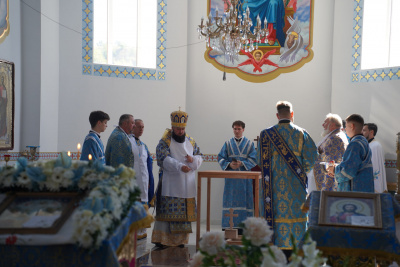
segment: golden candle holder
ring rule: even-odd
[[[8,162],[10,161],[10,155],[6,154],[4,156],[5,163],[6,161],[6,166],[8,166]]]

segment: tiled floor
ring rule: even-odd
[[[192,223],[192,227],[193,231],[189,238],[189,244],[183,248],[175,247],[168,247],[164,249],[160,249],[154,246],[151,242],[151,237],[152,229],[147,229],[147,233],[148,237],[144,239],[138,241],[137,246],[137,255],[136,266],[139,267],[152,266],[156,267],[177,266],[189,266],[189,259],[191,259],[196,252],[196,223]],[[215,225],[211,225],[211,231],[222,231],[220,226]],[[205,224],[202,224],[201,226],[200,237],[205,231]]]

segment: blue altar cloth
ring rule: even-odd
[[[112,266],[120,267],[116,252],[126,236],[132,231],[143,227],[143,225],[137,223],[144,220],[150,216],[140,202],[136,201],[125,218],[110,237],[103,241],[99,249],[92,251],[77,246],[73,244],[36,246],[30,245],[0,245],[0,267],[5,266],[14,266],[18,267],[27,266],[67,266]],[[135,235],[130,238],[134,239]]]
[[[313,239],[317,244],[317,248],[323,251],[324,255],[346,255],[360,257],[375,257],[378,259],[395,261],[400,262],[400,244],[396,236],[395,219],[399,217],[400,213],[400,204],[393,198],[391,194],[385,193],[380,194],[382,218],[382,229],[358,228],[319,225],[318,225],[321,191],[313,191],[310,195],[308,201],[304,204],[304,208],[309,208],[309,224],[308,231]],[[298,244],[301,247],[303,240]]]

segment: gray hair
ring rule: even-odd
[[[125,121],[130,120],[128,119],[134,116],[130,114],[124,114],[120,116],[119,122],[119,126],[123,126],[122,125]]]
[[[326,115],[326,118],[329,119],[330,122],[334,123],[337,127],[341,128],[342,126],[342,121],[341,117],[337,114],[334,114],[330,113]]]

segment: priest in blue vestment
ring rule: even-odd
[[[369,147],[368,140],[362,135],[362,131],[364,124],[364,120],[360,114],[352,114],[346,118],[346,133],[351,138],[348,146],[343,156],[342,162],[328,168],[330,175],[334,176],[338,184],[338,191],[348,191],[369,192],[374,193],[374,183],[373,168],[371,159],[372,155]]]
[[[121,163],[128,167],[133,168],[134,166],[134,156],[131,142],[128,135],[131,134],[135,126],[134,119],[133,115],[127,114],[122,114],[119,120],[119,124],[114,130],[111,134],[108,140],[105,154],[106,164],[115,168],[117,168]]]
[[[218,161],[222,169],[228,171],[250,171],[256,164],[256,151],[253,142],[246,138],[243,134],[245,127],[245,123],[239,120],[232,123],[234,137],[225,142],[218,156]],[[229,221],[230,219],[227,215],[232,207],[233,213],[239,216],[233,218],[234,227],[238,228],[238,224],[245,220],[248,217],[254,216],[253,184],[252,179],[235,179],[225,178],[225,182],[223,198],[222,223],[222,228],[230,228]]]
[[[262,24],[267,20],[267,25],[269,32],[268,37],[267,35],[268,42],[271,46],[275,43],[275,39],[278,39],[281,47],[283,47],[286,39],[285,33],[283,29],[285,25],[285,19],[284,21],[285,13],[285,8],[284,4],[282,0],[248,0],[243,4],[243,8],[244,12],[248,7],[250,11],[250,16],[253,23],[253,27],[257,25],[257,17],[259,16]],[[264,25],[261,26],[264,28]]]
[[[279,101],[276,106],[277,112],[278,124],[262,131],[260,135],[257,158],[263,174],[263,195],[262,208],[265,218],[274,231],[273,243],[289,255],[293,247],[291,237],[292,235],[296,244],[300,241],[306,229],[307,215],[301,211],[301,207],[306,199],[307,175],[305,174],[311,170],[318,155],[316,145],[306,130],[301,128],[293,123],[293,112],[291,103],[284,101]]]
[[[89,161],[89,154],[91,155],[93,160],[100,160],[105,165],[105,159],[104,146],[102,141],[100,138],[100,133],[104,132],[107,127],[107,123],[110,119],[109,115],[102,111],[92,111],[89,116],[89,121],[91,126],[91,130],[90,130],[88,135],[86,136],[82,147],[82,151],[80,159],[81,160]]]

